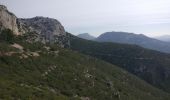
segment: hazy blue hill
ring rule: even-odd
[[[161,36],[155,37],[156,39],[167,42],[170,42],[170,35],[165,35]]]
[[[77,37],[88,40],[94,40],[95,38],[96,37],[89,35],[91,34],[86,33],[82,33],[82,34],[77,35]]]
[[[153,85],[166,91],[170,92],[170,55],[168,54],[155,51],[143,48],[136,45],[131,45],[115,43],[100,42],[90,41],[85,40],[72,36],[71,41],[71,47],[72,49],[80,52],[94,57],[99,58],[106,61],[116,65],[127,70],[128,71],[136,75],[142,79]]]
[[[120,43],[131,44],[135,44],[143,47],[146,48],[155,50],[167,53],[170,53],[170,44],[166,42],[161,41],[156,39],[150,38],[142,34],[137,35],[139,34],[137,34],[124,32],[108,32],[104,33],[97,38],[96,41],[105,42],[111,42]]]

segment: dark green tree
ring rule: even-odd
[[[0,41],[8,42],[9,43],[13,43],[14,41],[15,36],[11,30],[9,29],[5,29],[1,31],[0,36]]]

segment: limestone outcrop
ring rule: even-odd
[[[31,41],[34,40],[36,41],[40,41],[44,43],[54,43],[58,44],[62,47],[68,47],[69,45],[69,40],[66,32],[65,31],[64,27],[62,26],[60,22],[55,19],[46,17],[37,17],[25,19],[17,18],[13,13],[9,12],[5,6],[1,5],[0,6],[0,30],[5,29],[11,29],[15,35],[23,35],[25,34],[30,35],[29,37]],[[32,37],[32,34],[34,34],[34,37]]]
[[[14,33],[14,34],[18,35],[22,34],[18,31],[17,21],[17,18],[13,13],[9,12],[5,6],[4,5],[0,5],[0,30],[7,28],[7,29],[11,29]]]

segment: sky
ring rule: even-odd
[[[170,35],[170,0],[0,0],[0,4],[6,5],[10,11],[14,13],[17,17],[24,18],[29,18],[37,16],[41,16],[54,18],[60,21],[65,28],[66,31],[76,35],[76,34],[83,33],[89,33],[94,36],[97,36],[105,32],[115,31],[132,32],[138,34],[144,34],[148,36],[153,37],[163,35]]]

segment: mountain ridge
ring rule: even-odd
[[[3,92],[0,92],[0,99],[23,99],[28,100],[32,99],[37,100],[71,100],[108,100],[134,100],[138,99],[151,100],[169,100],[170,94],[166,93],[161,90],[154,87],[142,80],[117,66],[111,64],[95,58],[85,55],[84,55],[72,50],[59,47],[57,45],[49,44],[44,44],[40,42],[30,43],[26,41],[23,36],[13,37],[16,38],[13,42],[15,44],[11,44],[4,40],[0,44],[0,90]],[[1,37],[2,32],[0,36]]]
[[[170,47],[169,43],[165,42],[152,38],[146,36],[142,34],[138,34],[123,32],[108,32],[101,34],[96,40],[96,41],[103,42],[111,42],[120,43],[131,44],[135,44],[143,47],[146,48],[159,51],[166,53],[170,53]]]
[[[116,43],[106,42],[102,42],[90,41],[78,38],[74,36],[71,36],[71,49],[72,49],[81,53],[95,57],[103,60],[118,66],[137,76],[142,79],[155,86],[165,91],[170,92],[169,78],[170,74],[170,66],[169,68],[170,62],[170,54],[164,53],[157,51],[152,50],[144,48],[141,47],[137,45],[125,44]]]

